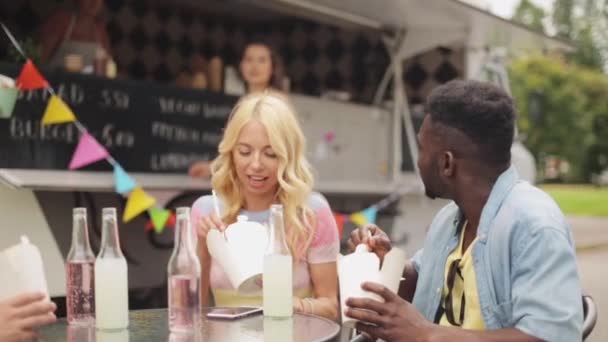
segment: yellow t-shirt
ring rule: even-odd
[[[455,278],[452,295],[452,304],[455,323],[461,323],[460,328],[474,330],[485,330],[485,326],[481,312],[477,287],[474,265],[471,251],[478,238],[474,239],[465,252],[461,251],[467,222],[462,229],[459,246],[448,256],[445,271],[445,279],[442,298],[444,298],[448,295],[448,285],[447,280],[450,266],[454,260],[461,259],[459,263],[460,274],[456,273]],[[465,303],[464,320],[460,322],[460,315],[463,292],[464,292]],[[443,326],[452,326],[447,318],[446,313],[444,313],[441,318],[439,324]],[[445,301],[442,299],[442,305]]]

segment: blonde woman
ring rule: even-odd
[[[212,184],[219,196],[222,215],[221,219],[214,214],[212,196],[202,196],[192,206],[192,216],[199,238],[199,255],[201,259],[203,305],[209,305],[209,288],[217,306],[262,305],[262,297],[241,295],[231,285],[221,266],[210,257],[206,244],[207,231],[218,227],[222,230],[228,225],[235,222],[237,215],[247,215],[251,221],[263,223],[268,221],[270,204],[279,203],[284,206],[288,243],[294,259],[294,311],[310,313],[338,320],[337,258],[339,251],[339,241],[337,227],[331,210],[326,200],[319,194],[312,192],[313,178],[309,164],[305,157],[305,139],[293,111],[281,97],[267,93],[256,93],[243,98],[235,107],[218,148],[219,154],[212,164]]]

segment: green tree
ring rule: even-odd
[[[552,21],[554,26],[556,30],[556,35],[559,37],[569,39],[573,39],[573,35],[575,31],[574,23],[575,23],[574,15],[575,4],[575,0],[554,0],[553,6]]]
[[[573,53],[567,54],[570,61],[598,70],[608,71],[608,0],[554,0],[552,18],[552,22],[558,37],[569,39],[576,43],[577,48]]]
[[[544,10],[540,7],[535,5],[529,0],[521,0],[515,11],[515,12],[512,18],[513,21],[526,25],[536,30],[540,31],[545,32],[545,28],[543,22],[546,15]]]
[[[605,63],[602,52],[599,47],[598,43],[594,38],[594,32],[591,25],[584,25],[577,33],[576,41],[577,43],[577,48],[575,52],[570,55],[574,62],[592,69],[603,70]]]
[[[517,103],[519,115],[518,125],[521,133],[527,137],[525,143],[538,160],[547,155],[552,155],[567,160],[571,166],[567,181],[589,181],[592,174],[604,169],[608,152],[605,140],[608,132],[608,76],[552,56],[531,56],[515,60],[509,67],[513,95]]]

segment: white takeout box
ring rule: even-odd
[[[347,308],[346,301],[349,298],[370,298],[380,301],[384,300],[375,294],[362,290],[361,285],[365,282],[373,282],[381,284],[396,293],[398,290],[403,271],[406,261],[406,254],[402,250],[393,247],[385,256],[381,270],[379,259],[374,253],[369,252],[367,245],[362,244],[356,247],[355,253],[341,257],[338,263],[338,270],[340,289],[342,320],[342,324],[353,329],[356,321],[344,315]]]
[[[268,229],[260,223],[249,221],[246,216],[241,215],[237,217],[237,222],[228,226],[223,233],[216,229],[212,229],[208,232],[207,239],[207,246],[211,256],[220,264],[223,270],[227,275],[234,289],[244,294],[261,294],[261,287],[260,287],[263,271],[263,264],[264,256],[268,243]]]
[[[0,74],[0,88],[15,88],[15,81],[11,78],[7,76]]]
[[[45,277],[43,263],[39,250],[35,245],[31,244],[26,236],[21,236],[21,242],[6,249],[0,252],[0,301],[24,292],[40,292],[48,294],[47,282]]]

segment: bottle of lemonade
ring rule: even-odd
[[[102,238],[101,247],[95,263],[95,276],[96,328],[103,330],[115,330],[127,328],[129,323],[128,314],[128,285],[127,264],[126,260],[121,251],[117,225],[116,208],[103,208],[102,215]]]
[[[287,318],[293,316],[292,259],[291,254],[286,242],[283,213],[283,205],[276,204],[271,206],[270,211],[270,236],[268,250],[264,257],[263,276],[263,306],[264,316],[275,318]]]

